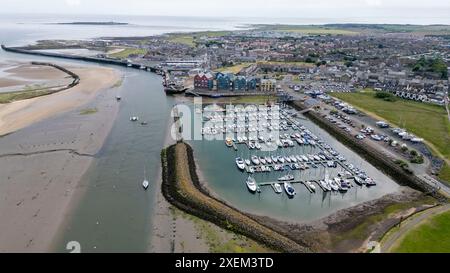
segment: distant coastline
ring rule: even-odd
[[[115,22],[111,21],[109,22],[101,21],[97,22],[93,21],[82,21],[78,22],[66,22],[52,23],[50,24],[65,25],[128,25],[128,23],[120,22]]]

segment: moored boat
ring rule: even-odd
[[[286,182],[283,182],[285,191],[289,197],[293,197],[296,193],[295,189],[293,187],[290,183]]]
[[[256,182],[254,178],[250,176],[249,175],[246,181],[247,188],[253,193],[256,192],[258,187],[257,186]]]

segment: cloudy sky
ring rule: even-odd
[[[374,16],[409,16],[414,17],[423,15],[430,16],[431,10],[438,11],[438,16],[450,17],[450,0],[444,0],[315,0],[186,0],[37,0],[1,0],[1,6],[0,13],[52,13],[61,14],[65,13],[78,14],[156,15],[183,16],[259,17],[283,18],[288,17],[313,17],[317,18],[328,17],[334,17],[338,18],[347,17]]]

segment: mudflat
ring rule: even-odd
[[[102,146],[112,127],[120,105],[115,99],[116,92],[112,86],[120,79],[120,74],[111,68],[70,67],[64,66],[80,76],[80,84],[73,88],[46,96],[0,105],[0,142],[0,219],[0,252],[43,252],[52,251],[52,245],[64,221],[66,214],[76,202],[77,197],[82,195],[86,186],[80,184],[80,180],[91,164]],[[82,109],[97,109],[85,115]]]

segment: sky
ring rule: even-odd
[[[72,14],[99,14],[182,16],[257,17],[284,18],[304,17],[309,18],[327,18],[380,17],[387,17],[398,16],[415,18],[423,16],[450,17],[450,0],[320,0],[197,0],[37,0],[1,0],[1,6],[0,13],[17,14],[21,13]]]

